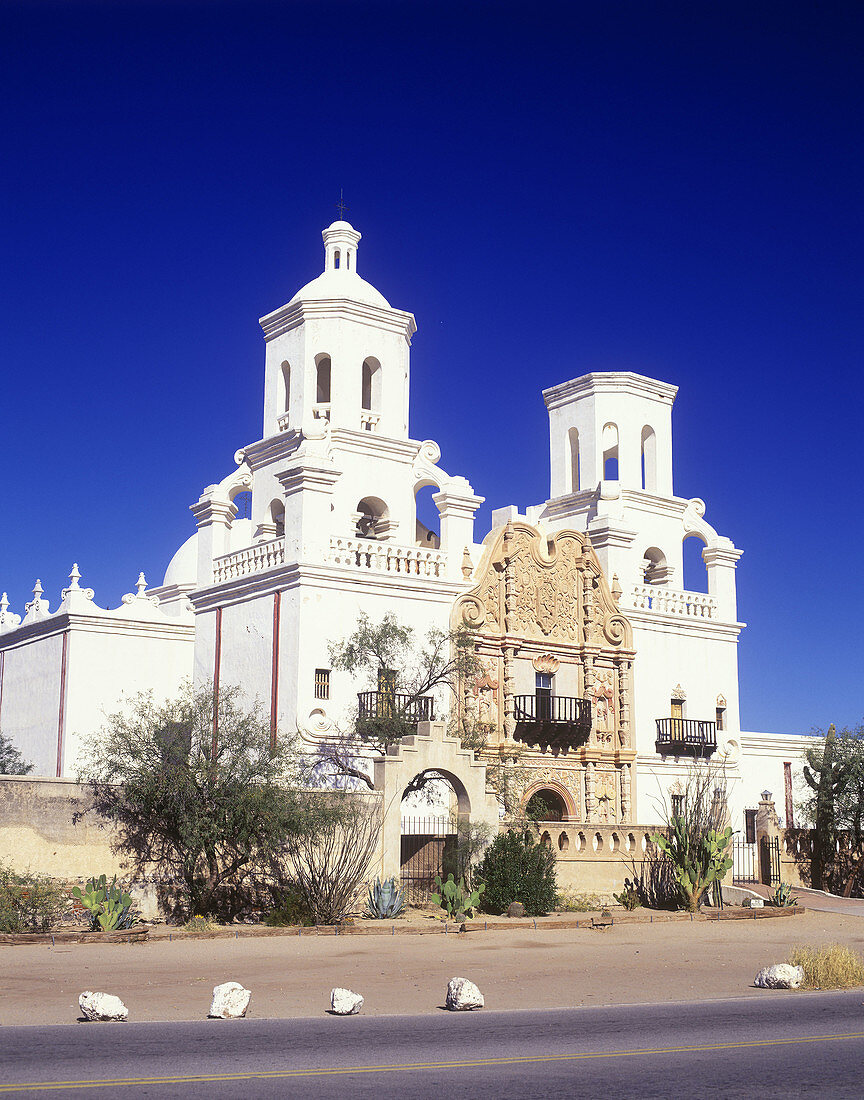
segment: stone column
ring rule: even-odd
[[[465,549],[473,545],[474,537],[474,516],[478,507],[484,502],[485,498],[463,490],[459,491],[448,485],[446,489],[434,494],[432,498],[439,512],[441,549],[448,554],[447,565],[447,575],[450,580],[463,581],[462,566]],[[454,478],[453,482],[461,480]]]
[[[728,538],[719,538],[716,545],[705,547],[701,553],[707,569],[708,591],[717,601],[719,618],[724,621],[737,622],[736,564],[743,551],[735,548],[733,543]]]
[[[207,587],[213,583],[213,563],[214,559],[228,553],[231,523],[237,511],[235,505],[226,499],[215,498],[204,493],[190,508],[195,518],[198,529],[198,539],[197,584],[198,588]]]

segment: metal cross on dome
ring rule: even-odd
[[[339,212],[339,216],[340,220],[344,220],[344,212],[349,208],[344,204],[343,197],[343,191],[340,187],[340,198],[339,202],[335,205]]]

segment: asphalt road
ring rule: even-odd
[[[161,1024],[140,1023],[0,1028],[0,1096],[99,1096],[120,1092],[133,1098],[342,1097],[456,1098],[561,1097],[573,1098],[674,1097],[860,1097],[864,1092],[864,1008],[861,991],[836,994],[765,993],[765,998],[547,1011],[447,1013],[441,1015],[221,1021]]]

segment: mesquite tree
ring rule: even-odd
[[[93,811],[115,828],[111,844],[136,874],[156,874],[177,884],[183,892],[182,905],[189,915],[213,913],[221,909],[225,889],[242,881],[251,871],[262,866],[290,835],[311,830],[301,790],[302,764],[290,740],[271,746],[269,719],[256,707],[245,707],[238,688],[223,686],[215,705],[212,690],[186,687],[177,698],[158,705],[150,691],[130,699],[124,709],[108,717],[102,729],[89,739],[78,777],[90,787]]]

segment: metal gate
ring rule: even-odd
[[[762,836],[759,843],[760,863],[760,877],[763,884],[770,886],[780,885],[780,861],[779,838]]]
[[[738,883],[759,883],[756,843],[747,843],[743,837],[735,836],[733,843],[733,882]]]
[[[779,838],[763,836],[758,843],[747,843],[744,838],[736,837],[733,842],[733,879],[734,883],[755,884],[774,886],[780,884],[780,861]]]
[[[427,903],[429,894],[435,887],[436,875],[442,875],[448,855],[456,851],[456,823],[452,818],[444,816],[427,817],[403,818],[401,824],[401,886],[408,902],[421,905]]]

